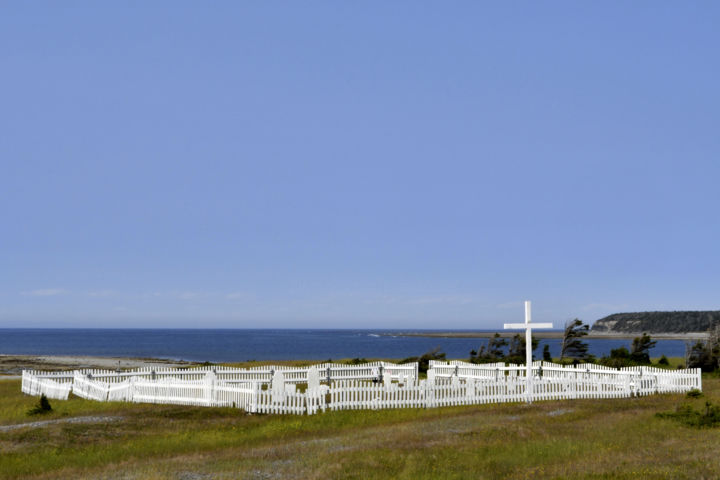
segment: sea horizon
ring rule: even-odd
[[[240,328],[236,329],[198,328],[0,328],[0,354],[10,355],[85,356],[139,358],[152,358],[198,362],[221,362],[289,360],[319,360],[349,358],[374,358],[403,359],[416,356],[437,348],[453,359],[468,358],[471,350],[476,350],[487,343],[487,338],[403,336],[408,330],[390,329],[279,329]],[[632,340],[616,338],[588,338],[589,353],[597,356],[608,355],[611,349],[630,346]],[[657,340],[657,345],[651,352],[651,356],[665,355],[669,357],[684,356],[685,340]],[[556,338],[541,339],[534,355],[539,356],[547,343],[553,356],[559,356],[561,340]],[[413,329],[414,332],[480,332],[491,333],[500,330],[490,329]]]

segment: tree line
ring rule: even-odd
[[[630,349],[623,347],[611,350],[609,355],[598,358],[589,353],[589,344],[582,339],[589,333],[589,326],[577,318],[566,323],[563,334],[559,362],[564,364],[571,363],[596,363],[617,368],[636,365],[651,365],[650,351],[657,343],[645,332],[639,337],[634,338]],[[498,332],[488,340],[488,345],[483,345],[477,350],[471,350],[469,361],[476,364],[502,362],[519,364],[525,362],[525,342],[521,335],[517,334],[509,339],[502,337]],[[549,345],[545,345],[542,354],[542,360],[547,361],[554,361],[549,350]],[[539,340],[532,336],[532,348],[533,352],[538,348]],[[669,364],[668,360],[663,356],[659,363]]]
[[[613,349],[608,354],[598,358],[589,353],[589,345],[584,339],[591,328],[581,320],[577,318],[566,323],[563,333],[559,363],[566,364],[593,363],[616,368],[631,366],[651,365],[650,350],[655,347],[657,342],[647,333],[634,338],[629,349],[625,347]],[[469,362],[477,364],[502,362],[507,363],[524,364],[526,356],[526,348],[524,339],[519,333],[509,338],[502,337],[498,332],[488,340],[487,345],[483,345],[477,350],[470,350]],[[720,370],[720,320],[709,327],[707,340],[686,344],[685,367],[690,368],[700,368],[705,372]],[[419,370],[424,373],[429,367],[429,360],[445,360],[446,356],[438,347],[418,357],[408,357],[403,362],[419,361]],[[545,345],[542,352],[542,359],[549,362],[554,361],[549,350],[549,345]],[[534,353],[539,345],[539,340],[533,336],[531,349]],[[657,364],[668,366],[669,361],[663,354]]]

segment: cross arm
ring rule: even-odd
[[[511,323],[509,324],[504,324],[504,329],[516,329],[537,328],[553,328],[553,323]]]

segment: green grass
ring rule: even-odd
[[[668,366],[658,364],[661,357],[651,357],[652,365],[654,367],[672,369],[685,368],[685,357],[667,357],[669,364]]]
[[[60,423],[38,428],[26,428],[0,433],[0,478],[178,478],[191,472],[201,478],[347,478],[501,478],[514,479],[537,478],[720,478],[719,428],[693,428],[655,413],[674,411],[682,404],[700,412],[707,401],[720,404],[720,379],[704,377],[704,397],[695,399],[680,395],[661,395],[630,399],[541,402],[532,405],[512,404],[429,409],[330,412],[313,416],[251,416],[234,409],[91,402],[76,398],[67,401],[51,400],[54,411],[39,418],[26,416],[27,410],[37,403],[37,398],[22,395],[19,380],[0,380],[0,421],[2,425],[79,416],[120,416],[122,420],[85,424]]]

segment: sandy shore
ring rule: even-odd
[[[95,357],[91,356],[47,356],[25,355],[0,355],[0,375],[20,375],[23,369],[50,370],[68,370],[92,368],[97,369],[126,369],[158,366],[175,367],[192,365],[192,362],[173,361],[169,360],[146,358]]]
[[[382,335],[408,337],[460,338],[490,338],[494,336],[496,332],[399,332],[395,333],[386,333]],[[693,332],[689,333],[653,333],[649,335],[656,340],[697,340],[706,338],[707,334],[703,332]],[[584,338],[589,339],[632,339],[643,334],[641,333],[596,333],[592,332]],[[539,331],[533,331],[533,336],[542,339],[559,339],[563,337],[563,333],[556,331]],[[501,337],[511,337],[520,332],[518,331],[498,331]]]

